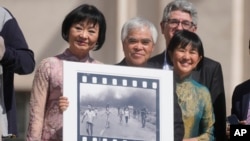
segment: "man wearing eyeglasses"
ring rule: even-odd
[[[202,67],[193,71],[192,75],[193,79],[206,86],[210,91],[213,104],[214,112],[215,116],[214,135],[217,141],[226,141],[226,113],[225,96],[223,78],[222,69],[220,63],[213,60],[209,58],[205,57],[203,61]],[[196,33],[197,27],[197,12],[192,3],[186,1],[180,0],[174,0],[167,5],[164,10],[162,20],[160,24],[161,28],[161,33],[164,34],[166,47],[176,31],[181,30],[188,30]],[[156,66],[155,67],[166,69],[172,69],[168,66],[164,50],[164,52],[153,57],[148,61]]]

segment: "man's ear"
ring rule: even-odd
[[[197,26],[195,25],[194,27],[193,25],[192,32],[196,32],[197,30]]]
[[[155,50],[156,46],[156,45],[155,43],[152,47],[152,52]]]

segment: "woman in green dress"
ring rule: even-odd
[[[181,108],[182,112],[182,117],[184,124],[185,131],[184,138],[185,141],[198,141],[202,140],[209,141],[214,141],[214,132],[213,134],[214,126],[214,116],[212,104],[210,94],[208,89],[193,79],[192,80],[191,72],[198,67],[202,66],[202,60],[204,57],[204,53],[202,43],[200,39],[197,34],[184,30],[180,31],[177,31],[171,40],[168,46],[166,54],[168,64],[173,66],[175,86],[175,88],[178,98],[178,102]]]

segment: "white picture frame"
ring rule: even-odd
[[[173,119],[174,115],[173,108],[173,72],[171,71],[156,69],[121,66],[100,64],[93,64],[64,61],[63,66],[64,75],[63,76],[63,95],[69,98],[69,106],[63,114],[63,140],[66,141],[136,141],[148,140],[149,141],[173,141],[174,139]],[[84,113],[87,109],[90,104],[97,115],[94,116],[93,127],[93,132],[91,136],[86,133],[87,117],[83,118]],[[129,114],[128,123],[125,122],[124,116],[120,122],[120,116],[122,118],[121,109],[129,109]],[[147,111],[146,124],[143,128],[142,120],[146,118],[143,117],[142,107],[146,107]]]

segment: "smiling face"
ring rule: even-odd
[[[155,46],[153,42],[152,35],[148,27],[142,27],[138,28],[135,28],[129,31],[127,36],[125,40],[123,42],[123,47],[125,58],[126,63],[130,66],[145,66],[147,62],[150,57],[153,50]]]
[[[180,46],[175,49],[174,49],[173,53],[170,54],[171,59],[173,63],[174,69],[174,71],[178,74],[180,78],[183,78],[191,74],[192,70],[196,68],[197,65],[200,61],[202,57],[202,56],[199,55],[197,48],[193,48],[190,43],[185,48],[181,48]]]
[[[166,41],[166,46],[170,40],[173,36],[176,31],[183,30],[183,26],[180,22],[176,27],[171,26],[171,24],[166,21],[162,21],[160,25],[161,27],[161,31],[164,36]],[[192,22],[192,19],[190,14],[189,13],[178,10],[175,10],[170,13],[169,19],[181,22]],[[185,29],[190,31],[192,32],[195,32],[196,31],[196,27],[194,25],[193,27],[189,29]]]
[[[80,59],[85,58],[89,53],[89,51],[93,49],[97,43],[97,42],[99,35],[99,26],[98,24],[94,25],[93,23],[86,21],[78,23],[72,25],[69,30],[69,37],[68,41],[70,46],[69,48],[70,52],[76,56]]]

